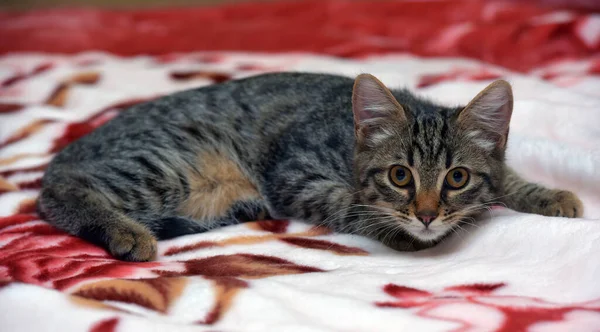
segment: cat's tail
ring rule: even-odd
[[[520,212],[537,214],[547,216],[554,216],[575,218],[583,216],[583,205],[579,198],[573,193],[569,191],[552,189],[547,188],[539,184],[529,182],[523,179],[511,169],[507,167],[504,183],[504,193],[502,197],[502,202],[509,208]]]

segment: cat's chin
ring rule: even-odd
[[[417,232],[413,232],[412,235],[413,236],[418,240],[422,241],[423,242],[433,242],[443,237],[444,233],[437,231],[436,231],[429,229],[424,229],[421,231]]]
[[[447,230],[438,229],[434,228],[426,228],[421,226],[416,229],[413,227],[409,230],[409,234],[417,240],[423,242],[434,242],[444,237],[447,231]]]

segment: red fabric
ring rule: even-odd
[[[293,51],[316,52],[345,57],[358,57],[370,54],[403,51],[429,56],[464,56],[478,59],[523,71],[560,58],[579,58],[597,54],[600,46],[587,44],[577,29],[577,23],[589,17],[585,12],[571,12],[562,20],[543,18],[552,8],[541,5],[544,1],[500,3],[481,0],[393,1],[378,1],[376,5],[369,1],[329,0],[243,4],[215,7],[119,11],[84,9],[67,9],[14,13],[0,13],[0,54],[17,51],[36,51],[66,53],[75,53],[88,50],[101,50],[121,55],[150,54],[213,50],[226,50],[272,52]]]
[[[600,11],[600,1],[596,0],[508,0],[514,2],[526,2],[544,5],[547,6],[564,7],[568,8],[581,9]],[[496,1],[494,0],[487,0],[490,1]]]

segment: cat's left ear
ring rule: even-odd
[[[504,149],[508,138],[509,126],[513,108],[513,98],[512,89],[509,83],[503,80],[497,80],[489,85],[476,96],[458,115],[458,122],[466,132],[466,136],[472,139],[480,146],[488,150],[492,150],[496,148]]]
[[[353,90],[352,102],[356,137],[359,143],[370,142],[376,142],[390,135],[389,131],[391,126],[403,125],[407,120],[406,114],[403,108],[384,84],[372,75],[368,74],[361,74],[356,78]]]

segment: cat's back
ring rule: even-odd
[[[126,110],[110,121],[67,147],[55,158],[54,163],[81,161],[93,159],[120,156],[126,151],[135,151],[153,146],[166,146],[174,149],[181,148],[172,146],[175,138],[202,133],[197,130],[211,131],[218,139],[227,137],[258,145],[263,145],[296,124],[328,119],[332,122],[337,122],[342,109],[342,117],[351,119],[351,98],[353,79],[346,77],[333,75],[289,72],[264,74],[180,92],[134,106]]]

